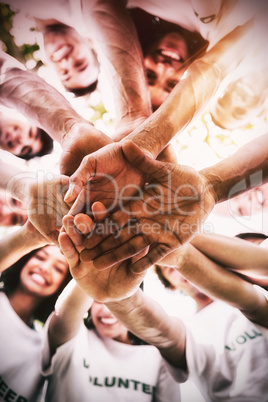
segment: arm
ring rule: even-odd
[[[64,218],[64,225],[67,233],[61,233],[59,239],[61,249],[67,260],[70,266],[71,274],[82,289],[89,295],[100,302],[105,303],[112,313],[132,332],[142,339],[158,348],[162,354],[169,362],[177,367],[185,368],[186,364],[185,359],[185,328],[183,323],[179,320],[170,318],[163,309],[156,303],[148,298],[138,288],[145,275],[138,275],[132,272],[130,264],[123,263],[108,269],[100,271],[94,268],[93,264],[83,262],[77,250],[79,250],[75,228],[71,223],[73,223],[73,217],[69,216]]]
[[[38,248],[46,245],[47,241],[34,227],[28,220],[22,227],[1,239],[0,246],[0,257],[1,272],[9,267],[17,261],[23,256]]]
[[[60,143],[63,149],[63,153],[61,159],[61,171],[70,174],[78,167],[83,157],[88,154],[97,150],[107,144],[112,143],[111,139],[101,132],[75,112],[69,103],[58,91],[48,84],[42,79],[33,73],[16,68],[10,68],[1,74],[0,97],[0,102],[7,107],[15,108],[37,125],[46,131],[52,138]],[[5,60],[1,59],[2,65]]]
[[[268,133],[251,141],[239,149],[236,153],[213,166],[211,166],[200,171],[200,172],[206,179],[208,184],[214,191],[216,202],[224,201],[245,191],[248,189],[264,184],[268,178]]]
[[[253,285],[243,280],[234,273],[227,270],[222,266],[216,263],[195,248],[191,244],[187,244],[180,249],[172,253],[160,262],[161,265],[169,265],[171,262],[181,274],[199,288],[203,292],[213,298],[217,298],[228,303],[234,307],[239,309],[248,319],[262,326],[268,327],[268,302],[265,296],[253,287]]]
[[[194,247],[209,258],[220,264],[243,274],[252,276],[254,277],[267,278],[268,274],[268,250],[264,248],[261,248],[257,245],[235,237],[230,237],[218,234],[208,234],[204,235],[198,235],[190,242]]]
[[[182,321],[176,318],[169,317],[162,307],[157,303],[148,297],[139,289],[134,295],[119,302],[110,302],[105,304],[109,309],[129,330],[142,339],[152,345],[158,348],[161,354],[174,366],[182,369],[186,369],[186,358],[185,354],[186,340],[186,336],[185,327]]]
[[[83,317],[91,306],[93,302],[93,300],[82,291],[73,279],[63,291],[59,297],[56,303],[54,312],[50,322],[48,331],[49,341],[52,353],[53,355],[57,348],[71,339],[76,335],[81,324]]]
[[[100,51],[101,61],[111,82],[113,90],[115,105],[117,109],[117,117],[120,119],[119,124],[120,130],[125,135],[131,131],[151,114],[151,108],[148,85],[146,79],[141,48],[138,39],[134,24],[122,0],[108,0],[102,1],[98,0],[88,1],[82,0],[83,15],[86,25],[89,29],[90,35],[97,44]]]
[[[17,167],[0,161],[1,176],[0,183],[0,188],[4,190],[14,198],[18,199],[27,206],[27,214],[29,220],[41,235],[45,237],[46,242],[51,242],[58,243],[58,236],[62,223],[63,216],[68,213],[70,206],[64,202],[63,198],[68,188],[69,182],[69,177],[57,175],[51,172],[37,172],[25,171]]]
[[[251,30],[251,21],[243,26],[237,28],[225,37],[203,56],[199,59],[193,62],[188,68],[184,78],[177,84],[163,104],[137,129],[126,138],[131,140],[146,152],[151,154],[155,158],[174,136],[180,133],[206,106],[208,102],[216,92],[222,82],[226,76],[234,71],[246,54],[250,42]]]

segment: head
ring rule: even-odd
[[[90,40],[81,36],[76,30],[66,25],[58,23],[47,26],[43,33],[44,41],[44,45],[47,61],[55,70],[66,90],[73,92],[78,96],[79,96],[92,92],[96,89],[98,78],[100,68],[96,53]]]
[[[26,222],[27,218],[27,210],[26,206],[19,201],[11,197],[3,191],[0,191],[0,226],[5,226],[22,225]]]
[[[224,129],[232,130],[247,125],[251,119],[258,116],[265,108],[265,103],[268,96],[267,92],[268,80],[267,69],[265,70],[260,70],[257,75],[255,72],[244,76],[230,83],[222,94],[216,100],[212,105],[210,111],[213,122],[218,126]]]
[[[17,156],[27,160],[36,156],[41,156],[50,153],[53,148],[53,141],[49,135],[43,130],[30,123],[24,119],[17,118],[12,118],[0,113],[0,148],[9,152]]]
[[[37,298],[40,302],[35,312],[34,318],[45,321],[49,314],[53,311],[56,299],[71,278],[68,267],[68,264],[65,258],[56,246],[47,246],[36,250],[26,255],[14,264],[8,269],[2,273],[1,280],[4,285],[3,289],[8,296],[11,295],[18,290]]]
[[[117,341],[125,343],[130,343],[128,336],[128,331],[126,327],[118,321],[105,305],[101,303],[94,301],[92,306],[90,310],[91,328],[95,328],[99,335],[116,340]]]
[[[162,104],[174,87],[181,79],[188,66],[198,57],[205,52],[208,42],[202,38],[200,34],[196,32],[191,32],[175,24],[166,21],[152,15],[138,8],[129,10],[136,27],[143,52],[145,68],[147,75],[150,88],[151,100],[153,110],[155,110]]]
[[[226,201],[226,204],[230,212],[235,214],[239,216],[249,216],[257,214],[263,212],[268,209],[268,183],[262,185],[249,190],[241,194]]]
[[[205,299],[211,299],[207,296],[193,284],[181,275],[175,268],[164,266],[155,265],[155,271],[163,285],[168,289],[175,291],[175,290],[179,290],[183,293],[191,297],[196,301],[200,299],[204,300]]]

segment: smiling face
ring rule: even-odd
[[[126,343],[130,343],[128,339],[128,331],[114,316],[108,309],[104,304],[95,301],[91,308],[91,317],[97,331],[101,336],[113,339],[120,342]]]
[[[188,66],[187,61],[189,58],[189,53],[185,39],[177,32],[172,32],[164,36],[158,41],[154,43],[147,53],[144,60],[150,91],[152,105],[154,110],[160,106],[174,87],[180,80],[183,74]]]
[[[20,286],[28,293],[42,297],[47,297],[53,295],[58,290],[66,276],[68,269],[67,261],[56,246],[47,246],[37,251],[35,255],[28,261],[21,271],[20,282]]]
[[[62,26],[53,29],[53,25],[51,29],[44,33],[44,46],[48,63],[52,65],[64,86],[68,89],[74,89],[85,88],[94,83],[98,80],[99,70],[99,63],[91,43],[89,40],[82,37],[73,28]]]
[[[14,119],[4,116],[1,112],[0,117],[0,148],[10,152],[17,156],[34,155],[40,152],[43,146],[39,131],[37,127],[27,122],[18,119]]]

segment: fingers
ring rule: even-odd
[[[94,267],[101,270],[105,269],[125,260],[138,254],[148,246],[148,240],[144,236],[140,235],[131,239],[124,244],[117,248],[107,253],[102,255],[95,259],[93,263]],[[81,261],[88,261],[88,255],[91,258],[90,250],[84,250],[81,254]]]
[[[161,175],[163,175],[163,169],[165,169],[167,174],[170,170],[166,168],[166,164],[162,162],[154,160],[153,158],[147,155],[136,145],[131,141],[124,141],[122,144],[122,150],[125,157],[131,165],[135,167],[147,175],[151,176],[151,178],[158,178],[160,172],[162,172]]]
[[[92,211],[95,222],[102,222],[107,216],[108,218],[108,211],[106,207],[101,202],[97,201],[92,206]]]
[[[79,253],[83,248],[83,243],[84,237],[79,231],[76,227],[74,223],[74,217],[70,215],[65,215],[62,221],[65,231],[71,240],[73,244]]]
[[[165,244],[160,243],[156,245],[156,246],[149,250],[149,251],[144,257],[133,263],[132,267],[132,271],[135,273],[141,273],[143,272],[159,261],[165,256],[172,251],[172,248]],[[94,264],[95,266],[95,261]]]
[[[68,233],[62,232],[59,236],[59,243],[61,250],[63,254],[67,260],[71,269],[75,268],[79,263],[79,255],[71,240],[67,234]]]
[[[80,213],[82,214],[79,214],[74,217],[74,221],[75,225],[80,232],[85,235],[86,235],[91,232],[94,228],[95,227],[95,223],[93,221],[88,215],[84,214]]]
[[[69,188],[65,196],[64,201],[69,203],[74,201],[82,189],[85,184],[89,181],[92,176],[94,176],[94,156],[92,160],[91,155],[87,155],[89,156],[84,157],[79,167],[76,171],[70,178]]]

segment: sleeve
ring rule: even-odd
[[[2,50],[0,48],[0,85],[4,82],[5,78],[5,73],[6,73],[8,69],[14,68],[18,68],[24,70],[26,70],[25,66],[14,58],[6,53]]]
[[[161,362],[157,384],[157,388],[156,388],[153,401],[156,402],[167,402],[165,401],[174,402],[180,402],[181,400],[180,384],[173,379],[166,366],[166,364],[164,360],[161,361]]]

